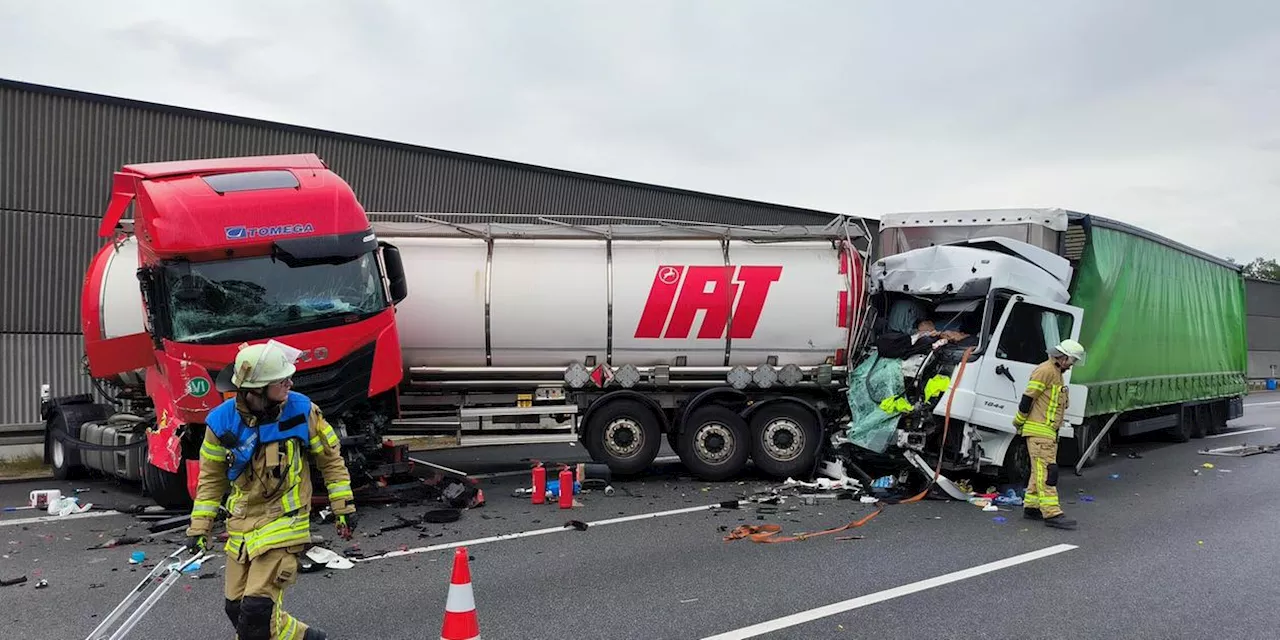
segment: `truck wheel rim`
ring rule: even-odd
[[[789,419],[779,419],[769,423],[764,430],[762,439],[765,451],[771,459],[782,461],[792,460],[799,456],[804,446],[804,432],[797,423]]]
[[[695,441],[695,446],[698,457],[703,460],[710,463],[721,463],[731,457],[736,447],[736,442],[727,427],[721,423],[711,422],[699,427]]]
[[[637,422],[629,418],[619,418],[610,423],[606,429],[604,443],[606,450],[612,455],[619,457],[629,457],[636,454],[642,448],[644,438],[642,430]]]

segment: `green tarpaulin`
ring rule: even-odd
[[[1084,309],[1081,341],[1087,349],[1087,359],[1073,370],[1071,383],[1088,385],[1087,417],[1166,404],[1244,394],[1247,388],[1244,283],[1239,273],[1223,265],[1204,260],[1145,238],[1108,228],[1093,226],[1074,282],[1071,303]]]

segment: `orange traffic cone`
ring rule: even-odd
[[[468,554],[465,547],[460,547],[455,551],[453,571],[447,599],[441,635],[441,640],[476,640],[480,639],[478,620],[472,588],[468,562]]]

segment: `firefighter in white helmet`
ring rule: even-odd
[[[1022,397],[1013,423],[1025,439],[1032,463],[1032,467],[1024,500],[1024,517],[1044,521],[1046,526],[1065,529],[1074,529],[1077,522],[1066,517],[1060,505],[1057,487],[1059,474],[1057,465],[1058,435],[1069,402],[1068,393],[1063,374],[1075,364],[1085,359],[1085,348],[1078,342],[1068,339],[1053,347],[1047,360],[1034,370]]]
[[[299,564],[297,556],[310,541],[310,509],[313,489],[309,462],[314,461],[322,474],[341,538],[350,539],[355,523],[353,495],[335,431],[308,397],[291,389],[298,351],[276,341],[242,347],[229,374],[218,377],[218,390],[236,394],[210,412],[200,455],[200,475],[186,541],[190,549],[204,548],[214,520],[228,490],[225,595],[225,610],[240,640],[323,640],[327,635],[296,620],[282,609],[282,592],[296,581]]]

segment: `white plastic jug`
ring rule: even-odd
[[[44,509],[52,503],[57,503],[62,497],[61,491],[57,489],[41,490],[32,491],[29,496],[31,508]]]

